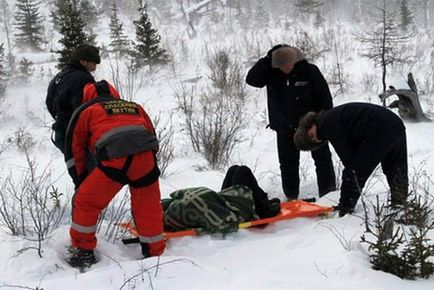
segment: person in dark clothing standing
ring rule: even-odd
[[[297,131],[294,136],[294,142],[299,150],[314,150],[322,147],[328,140],[333,146],[345,167],[343,171],[340,201],[337,207],[340,216],[353,212],[366,181],[380,162],[390,188],[392,206],[403,205],[406,201],[408,193],[407,154],[405,126],[398,116],[384,107],[366,103],[348,103],[320,113],[312,112],[307,113],[300,121]]]
[[[46,104],[49,112],[55,121],[52,126],[54,133],[54,138],[53,142],[57,148],[64,152],[65,134],[69,121],[73,112],[81,103],[83,95],[83,89],[86,84],[95,82],[91,72],[95,71],[97,65],[100,61],[99,49],[91,45],[83,45],[76,48],[72,53],[71,60],[51,81],[48,87],[46,100]]]
[[[297,199],[299,194],[299,162],[300,154],[293,142],[293,134],[297,128],[299,119],[309,111],[319,111],[333,107],[332,98],[327,83],[317,66],[307,63],[299,49],[285,45],[278,45],[273,48],[252,67],[247,74],[246,81],[249,85],[260,88],[267,86],[269,123],[269,127],[276,131],[278,155],[280,165],[283,191],[289,200]],[[315,163],[319,193],[320,197],[336,189],[335,177],[331,154],[328,146],[324,146],[320,149],[311,153]]]

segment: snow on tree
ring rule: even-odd
[[[6,40],[8,51],[7,58],[8,68],[10,73],[13,73],[15,69],[15,59],[12,53],[12,45],[10,29],[10,16],[11,12],[10,11],[9,6],[6,0],[1,0],[1,14],[6,36]]]
[[[320,8],[323,4],[321,1],[309,0],[296,0],[294,4],[297,10],[301,16],[307,18],[311,15],[315,15],[318,19],[317,13],[318,15]]]
[[[164,64],[169,62],[169,56],[167,52],[161,45],[161,37],[156,29],[152,26],[147,9],[147,4],[140,0],[139,0],[140,6],[138,10],[140,14],[140,18],[133,22],[135,27],[136,33],[136,40],[134,43],[134,54],[136,61],[137,66],[140,67],[147,65],[151,66],[155,64]]]
[[[129,52],[130,48],[130,42],[124,32],[123,24],[121,22],[118,16],[118,10],[115,0],[112,4],[112,13],[110,17],[110,35],[111,41],[110,46],[114,52],[121,54],[125,54]]]
[[[401,0],[400,9],[401,23],[400,23],[402,31],[407,31],[409,27],[413,22],[413,15],[409,7],[408,2],[407,0]]]
[[[259,27],[259,28],[263,28],[268,27],[270,21],[270,17],[268,12],[266,8],[263,0],[257,0],[255,6],[256,4],[255,16],[256,22]]]
[[[7,77],[5,66],[5,62],[4,47],[4,43],[1,43],[0,46],[0,97],[1,99],[4,95],[6,88],[6,75]]]
[[[41,50],[41,47],[45,42],[43,34],[43,18],[39,11],[39,6],[40,2],[35,0],[17,0],[16,6],[17,10],[15,14],[15,26],[18,30],[15,35],[16,37],[15,41],[18,46],[22,48],[30,48],[36,51]]]
[[[86,24],[82,18],[78,0],[59,0],[56,2],[57,8],[56,16],[60,27],[60,31],[62,38],[58,41],[63,45],[62,49],[55,51],[60,54],[58,61],[58,67],[61,68],[69,61],[73,49],[81,45],[88,44],[94,44],[94,40],[95,36],[85,32]]]
[[[91,29],[91,26],[97,23],[97,14],[98,16],[97,10],[94,4],[91,2],[87,0],[82,0],[80,1],[79,2],[79,9],[81,12],[81,16],[84,21],[86,24],[88,29]]]

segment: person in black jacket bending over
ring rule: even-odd
[[[299,119],[309,111],[319,111],[333,107],[332,98],[326,81],[317,66],[307,62],[298,48],[290,47],[286,45],[277,45],[270,50],[265,57],[259,59],[247,74],[246,81],[249,85],[260,88],[267,86],[269,123],[269,127],[277,132],[277,145],[281,174],[283,191],[289,200],[297,199],[299,194],[299,163],[300,153],[293,143],[293,134],[297,128]],[[335,175],[330,151],[328,146],[324,146],[320,149],[311,153],[315,163],[319,193],[320,197],[336,189]]]
[[[348,103],[320,113],[310,112],[301,118],[299,126],[294,136],[294,142],[299,150],[314,150],[320,148],[329,140],[345,167],[342,174],[341,196],[337,208],[340,216],[353,212],[366,181],[380,162],[391,191],[391,205],[395,207],[406,203],[408,192],[407,155],[405,126],[398,116],[384,107],[366,103]]]
[[[91,73],[96,70],[96,66],[100,63],[99,49],[91,45],[83,45],[78,47],[72,52],[70,62],[66,64],[64,68],[52,79],[48,87],[47,93],[46,104],[49,112],[55,121],[52,126],[54,133],[54,138],[53,143],[64,153],[65,134],[68,124],[74,110],[80,106],[83,95],[83,89],[86,84],[95,82],[94,78]]]

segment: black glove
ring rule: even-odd
[[[354,212],[354,207],[351,207],[343,206],[340,204],[336,205],[338,206],[333,206],[334,211],[339,211],[339,217],[342,217],[346,215],[346,214],[350,214]]]
[[[277,45],[276,45],[270,49],[267,53],[267,58],[271,59],[270,60],[272,59],[272,55],[273,51],[274,51],[282,47],[287,47],[290,45],[284,44],[279,44]]]

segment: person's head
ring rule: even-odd
[[[97,65],[101,62],[99,49],[96,47],[91,45],[85,44],[87,45],[83,45],[79,46],[73,50],[71,57],[71,61],[80,63],[82,65],[90,72],[95,71]]]
[[[297,148],[302,151],[312,151],[317,149],[321,147],[326,142],[318,139],[317,132],[317,127],[316,123],[317,113],[313,112],[309,112],[301,118],[299,122],[299,125],[294,135],[294,143]]]
[[[110,96],[116,99],[120,99],[120,95],[116,88],[107,81],[106,80],[102,80],[94,83],[90,83],[86,84],[83,90],[83,96],[81,104],[98,97],[109,96]]]
[[[280,69],[283,73],[288,74],[293,70],[295,64],[304,58],[301,52],[298,48],[286,46],[284,46],[272,52],[272,67]]]

